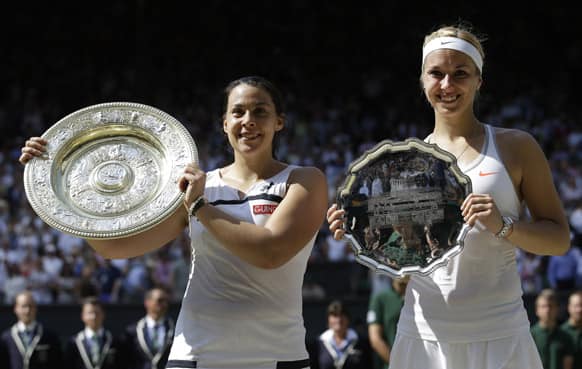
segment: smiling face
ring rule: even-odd
[[[436,114],[447,115],[452,115],[469,112],[472,113],[474,99],[482,81],[477,67],[469,56],[459,51],[448,49],[439,49],[430,53],[426,58],[423,68],[421,79],[426,97],[435,110]]]
[[[274,103],[270,95],[265,89],[245,84],[241,84],[232,89],[229,95],[223,125],[223,130],[227,134],[229,142],[236,154],[246,155],[260,153],[271,155],[274,134],[283,128],[284,124],[283,116],[278,114]]]

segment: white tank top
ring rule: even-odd
[[[195,218],[190,218],[190,234],[193,252],[193,262],[189,280],[176,326],[175,336],[169,360],[196,360],[198,367],[243,368],[275,368],[276,361],[294,361],[308,358],[305,343],[305,331],[302,314],[302,285],[307,263],[316,235],[308,242],[302,250],[283,266],[272,270],[258,268],[237,257],[220,244]],[[244,198],[240,198],[237,190],[227,185],[221,178],[218,170],[209,172],[206,181],[205,196],[212,205],[242,221],[263,226],[286,194],[288,177],[296,166],[289,166],[276,175],[253,185]]]
[[[522,329],[529,329],[529,323],[526,312],[523,306],[521,285],[516,266],[515,253],[515,246],[506,240],[497,238],[478,223],[467,234],[462,252],[450,261],[447,266],[437,270],[427,277],[413,276],[407,288],[405,299],[398,326],[399,333],[411,337],[455,343],[490,340],[510,336]],[[502,215],[518,219],[520,214],[521,205],[510,177],[499,155],[496,145],[494,128],[486,124],[486,137],[481,153],[473,162],[460,169],[471,178],[473,193],[492,195]]]

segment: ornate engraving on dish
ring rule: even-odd
[[[444,265],[455,255],[461,251],[468,228],[464,223],[459,207],[471,190],[471,179],[461,172],[453,155],[433,145],[412,138],[402,142],[383,141],[352,163],[343,186],[338,191],[338,202],[346,212],[346,238],[351,242],[357,261],[381,273],[396,277],[412,274],[425,275]]]
[[[59,230],[84,238],[118,238],[138,233],[148,229],[167,218],[180,205],[183,195],[179,190],[177,183],[187,163],[198,161],[197,148],[190,134],[176,119],[157,109],[143,104],[121,102],[93,105],[70,114],[48,129],[42,136],[48,141],[47,151],[44,155],[29,162],[25,168],[24,183],[27,196],[32,207],[46,223]]]

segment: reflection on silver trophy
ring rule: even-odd
[[[463,241],[468,229],[464,224],[459,206],[471,191],[471,180],[459,170],[453,155],[431,144],[412,138],[402,142],[383,141],[351,164],[346,180],[338,192],[338,202],[346,212],[346,235],[355,252],[357,261],[381,273],[399,277],[409,274],[429,274],[438,267],[446,264],[450,258],[459,253],[463,246]]]

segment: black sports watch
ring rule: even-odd
[[[196,212],[203,206],[207,203],[205,198],[203,196],[199,196],[195,201],[193,201],[188,210],[188,213],[190,217],[195,217]]]

